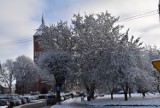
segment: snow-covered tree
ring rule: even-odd
[[[149,61],[148,56],[144,49],[141,47],[142,43],[140,43],[140,38],[134,39],[133,35],[129,40],[128,32],[122,33],[119,31],[124,27],[115,24],[118,19],[112,16],[107,11],[99,14],[91,14],[83,16],[79,14],[75,14],[72,20],[72,24],[70,28],[68,27],[66,22],[60,22],[56,24],[58,25],[53,25],[46,29],[41,38],[41,45],[46,51],[53,51],[55,53],[54,56],[61,56],[61,54],[55,55],[58,51],[58,53],[65,52],[69,53],[71,57],[74,61],[77,64],[71,67],[77,68],[78,72],[74,73],[79,79],[77,81],[83,85],[89,93],[89,97],[94,98],[94,93],[96,89],[108,88],[112,95],[114,90],[117,86],[121,86],[125,93],[125,100],[127,100],[127,94],[129,89],[133,88],[133,86],[139,87],[143,85],[146,89],[150,87],[147,85],[153,85],[148,82],[154,82],[154,76],[150,73],[151,69],[151,66]],[[41,57],[46,59],[40,59],[41,63],[48,63],[54,64],[48,59],[56,59],[53,57],[47,57],[47,52],[44,57]],[[50,70],[45,71],[52,72],[57,72],[55,70],[56,68],[49,64],[43,69],[47,69],[49,67]],[[64,82],[65,76],[60,81]],[[56,73],[53,73],[55,78]]]
[[[67,76],[69,76],[70,72],[72,72],[71,70],[72,58],[68,53],[64,52],[58,52],[60,51],[55,52],[51,51],[52,52],[44,52],[39,59],[38,64],[38,66],[43,70],[41,71],[47,74],[53,75],[55,79],[56,83],[55,87],[56,87],[57,98],[59,102],[60,100],[60,92],[61,87],[64,83]]]
[[[128,34],[129,33],[126,33],[119,42],[119,43],[113,55],[112,61],[112,65],[115,69],[118,74],[119,82],[124,92],[125,96],[125,100],[128,100],[127,95],[129,88],[132,88],[133,85],[139,86],[142,85],[146,88],[147,86],[151,84],[151,83],[148,82],[154,82],[154,79],[150,73],[149,75],[150,70],[151,70],[149,65],[150,65],[146,55],[144,55],[144,52],[142,47],[140,47],[142,43],[139,43],[140,38],[134,39],[133,35],[129,41]]]
[[[153,60],[158,60],[160,57],[160,51],[156,46],[150,47],[152,46],[147,46],[145,50],[146,50],[147,53],[145,54],[149,56],[148,57],[150,62],[150,65]],[[160,74],[157,70],[157,69],[152,66],[154,65],[150,66],[151,70],[150,74],[151,72],[152,74],[157,80],[156,79],[157,83],[158,84],[154,84],[157,85],[157,89],[160,94]]]
[[[160,57],[160,50],[156,47],[158,46],[152,46],[154,47],[148,46],[145,48],[148,53],[149,59],[149,60],[153,61],[151,60],[159,59]]]
[[[135,80],[133,79],[137,76],[133,73],[135,72],[137,67],[136,65],[137,65],[135,61],[135,57],[137,57],[133,55],[135,54],[134,49],[130,49],[132,48],[129,46],[128,38],[128,34],[127,34],[122,37],[122,38],[119,42],[117,46],[118,47],[116,47],[111,60],[112,61],[111,63],[111,67],[114,67],[114,71],[118,77],[119,83],[121,86],[124,92],[125,96],[125,100],[127,100],[127,95],[129,88],[129,84],[130,84]]]
[[[13,92],[12,91],[12,87],[15,80],[13,66],[13,60],[6,60],[6,62],[2,64],[0,74],[0,81],[4,84],[9,88],[9,93]]]
[[[85,15],[85,17],[80,16],[80,14],[74,15],[74,19],[72,21],[74,27],[73,30],[74,36],[76,36],[76,50],[78,61],[79,68],[81,76],[81,82],[83,83],[87,90],[91,98],[94,98],[94,92],[97,87],[98,90],[98,86],[101,87],[98,85],[103,85],[104,81],[100,76],[101,71],[99,71],[99,68],[103,61],[106,56],[109,58],[110,53],[114,46],[116,42],[119,38],[120,37],[120,33],[119,32],[122,27],[123,26],[115,25],[114,26],[115,22],[119,19],[113,17],[107,12],[105,13],[98,14],[96,15],[92,14],[88,15]]]
[[[38,70],[39,70],[35,63],[28,57],[27,57],[23,55],[18,57],[17,57],[14,63],[14,68],[13,66],[14,71],[14,75],[16,79],[16,80],[21,87],[22,85],[22,95],[24,92],[24,86],[28,84],[31,84],[37,81],[39,77]]]
[[[70,29],[67,25],[67,22],[61,22],[63,21],[59,22],[58,21],[57,25],[53,25],[47,28],[44,33],[42,37],[40,39],[40,44],[43,49],[51,51],[52,50],[56,51],[60,50],[58,51],[63,51],[71,53],[74,49],[75,42],[74,40],[74,36],[72,34],[71,27]]]

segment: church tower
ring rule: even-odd
[[[34,62],[37,63],[37,61],[40,55],[43,50],[40,46],[40,37],[43,36],[44,30],[45,30],[47,26],[45,24],[43,17],[43,16],[42,14],[41,24],[39,28],[38,28],[36,32],[33,36],[33,40],[34,44],[33,42],[34,48]]]
[[[16,93],[21,94],[21,90],[24,89],[24,93],[28,93],[27,94],[31,92],[32,91],[34,93],[38,91],[41,93],[46,93],[50,90],[53,89],[54,91],[54,86],[49,84],[48,84],[46,80],[41,80],[43,79],[39,78],[38,81],[35,82],[31,84],[25,84],[25,86],[23,87],[18,85],[18,83],[17,81],[16,88]],[[35,34],[33,36],[33,49],[34,57],[34,61],[37,65],[37,59],[38,61],[39,57],[44,50],[44,49],[40,47],[40,38],[45,35],[43,35],[43,34],[45,30],[47,27],[45,24],[43,17],[43,16],[42,14],[41,24],[38,29],[37,29]]]

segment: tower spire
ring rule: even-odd
[[[35,34],[33,35],[42,35],[42,34],[44,31],[46,27],[45,24],[43,16],[43,12],[42,15],[42,20],[41,18],[42,22],[40,26],[37,30]]]
[[[46,25],[45,24],[43,16],[43,12],[42,15],[42,24]]]

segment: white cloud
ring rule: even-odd
[[[0,3],[0,37],[1,35],[0,44],[2,44],[7,42],[11,43],[10,42],[18,40],[28,39],[32,39],[34,37],[32,37],[35,32],[35,29],[39,26],[40,22],[38,22],[35,20],[33,20],[33,19],[41,14],[43,9],[44,3],[43,1],[35,0],[1,0]],[[17,44],[2,46],[0,46],[0,61],[4,62],[4,60],[9,59],[13,59],[23,54],[26,55],[30,56],[32,59],[33,48],[29,47],[33,44],[32,43],[28,44],[23,43],[25,44],[20,43],[22,44]]]
[[[41,22],[41,15],[43,11],[44,13],[46,23],[53,24],[61,20],[67,20],[70,22],[73,17],[73,14],[77,14],[79,11],[81,14],[98,13],[108,11],[112,15],[116,17],[120,16],[120,20],[128,17],[136,15],[143,14],[147,12],[154,11],[158,10],[158,0],[0,0],[0,35],[1,39],[0,40],[0,44],[5,42],[9,42],[17,40],[28,39],[32,39],[36,28],[38,28]],[[160,46],[159,36],[160,32],[160,28],[158,25],[159,23],[158,14],[156,15],[150,16],[128,21],[118,22],[125,26],[124,31],[128,28],[130,28],[130,35],[134,35],[136,37],[141,37],[141,39],[145,44],[156,45]],[[29,44],[17,44],[5,46],[0,46],[0,62],[10,58],[14,58],[24,54],[32,58],[33,56],[33,49],[32,47],[33,45],[31,41]]]
[[[158,8],[158,0],[87,0],[75,5],[73,8],[72,12],[74,13],[79,11],[80,13],[84,14],[84,12],[89,13],[98,13],[103,12],[107,10],[112,15],[116,17],[120,16],[120,20],[133,16],[143,14],[147,15],[145,17],[139,18],[132,20],[125,20],[118,23],[121,24],[125,26],[124,30],[123,31],[127,30],[129,27],[130,29],[129,35],[133,35],[136,37],[141,37],[141,41],[145,44],[153,46],[154,45],[158,45],[159,48],[160,46],[160,41],[158,37],[160,33],[159,18],[158,14],[154,15],[152,15],[159,12],[157,12]],[[150,12],[153,11],[155,12],[148,14],[144,14]],[[148,15],[150,16],[147,16]]]
[[[19,37],[20,36],[24,36],[31,35],[31,34],[35,28],[34,27],[36,26],[36,22],[32,20],[32,17],[34,17],[39,14],[39,13],[43,11],[41,9],[39,10],[43,5],[41,1],[40,3],[39,0],[11,0],[13,1],[7,0],[1,0],[0,7],[0,14],[1,12],[0,19],[0,24],[1,22],[4,29],[7,33],[7,34],[11,35]]]

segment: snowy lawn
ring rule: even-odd
[[[134,107],[143,108],[148,107],[146,108],[160,107],[160,94],[154,94],[148,93],[144,99],[141,94],[139,94],[135,93],[134,95],[133,93],[131,98],[128,98],[128,101],[124,101],[124,95],[122,94],[116,94],[114,95],[114,99],[112,100],[110,99],[110,95],[106,95],[103,97],[98,97],[94,100],[88,102],[85,97],[85,102],[81,102],[81,98],[77,98],[69,99],[63,102],[59,105],[60,104],[54,105],[50,108],[84,108],[82,107],[86,108],[100,108],[104,107],[108,108],[112,106],[112,108],[114,107],[117,108],[126,108],[130,106],[136,108]],[[87,104],[87,107],[86,106]],[[77,106],[79,107],[76,107]]]
[[[94,100],[93,100],[89,102],[87,102],[87,104],[92,105],[125,105],[123,106],[128,105],[134,105],[132,106],[136,105],[134,106],[139,105],[160,105],[160,94],[149,94],[151,93],[146,94],[146,96],[144,99],[141,94],[139,94],[135,93],[137,94],[132,94],[132,97],[127,99],[129,100],[128,101],[124,101],[124,95],[122,94],[118,94],[114,95],[114,99],[112,100],[110,99],[110,95],[107,95],[103,97],[99,97]]]

